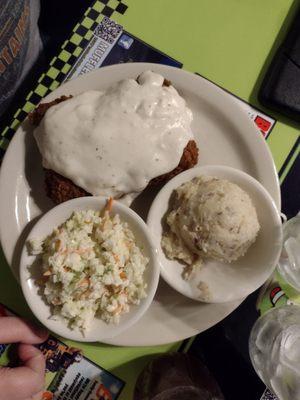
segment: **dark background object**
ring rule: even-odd
[[[297,158],[294,159],[293,165],[290,169],[281,186],[282,200],[282,211],[287,217],[289,219],[295,216],[300,210],[300,190],[299,192],[300,184],[300,153],[298,153]],[[300,145],[300,136],[299,136],[288,157],[284,164],[286,165],[290,162]]]
[[[286,116],[296,121],[300,121],[300,10],[299,8],[284,40],[277,51],[271,63],[263,80],[258,96],[259,101],[265,106]]]
[[[94,2],[94,0],[50,0],[41,0],[41,11],[39,21],[39,26],[44,48],[44,54],[46,63],[50,62],[52,58],[58,54],[59,49],[66,39],[68,39],[72,30],[76,24],[82,17],[85,12]]]
[[[152,361],[147,365],[138,378],[135,389],[134,400],[213,400],[225,400],[217,383],[210,373],[206,366],[197,359],[191,355],[179,353],[172,353],[164,355]]]
[[[226,400],[256,400],[260,399],[266,387],[256,374],[251,363],[248,350],[248,340],[253,324],[259,316],[255,305],[259,290],[249,296],[237,309],[221,322],[197,336],[187,352],[192,355],[204,363],[217,381]]]
[[[25,97],[28,95],[29,89],[36,85],[38,79],[42,73],[48,70],[50,62],[53,57],[57,55],[64,41],[68,39],[75,25],[82,17],[87,8],[94,3],[94,0],[41,0],[41,10],[38,24],[43,45],[42,51],[38,59],[31,69],[29,73],[16,92],[12,101],[9,107],[1,117],[0,124],[0,131],[2,131],[11,121],[16,110],[23,105]]]

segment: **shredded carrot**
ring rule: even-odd
[[[111,212],[113,203],[113,199],[114,198],[110,197],[107,202],[105,209],[105,211]]]
[[[60,250],[61,245],[61,241],[59,238],[57,241],[56,239],[55,246],[55,250],[58,251]]]
[[[81,255],[87,252],[89,252],[93,249],[89,247],[90,248],[86,248],[75,250],[73,252],[78,254]]]
[[[63,304],[62,303],[57,297],[52,300],[52,304],[56,306],[59,305]]]
[[[125,272],[123,271],[121,271],[120,274],[119,273],[121,279],[127,279],[127,276]]]
[[[114,258],[114,259],[117,263],[120,262],[120,259],[118,255],[114,253],[112,253]]]
[[[85,299],[92,293],[90,289],[85,290],[83,293],[80,294],[79,298],[80,300]]]
[[[90,282],[89,278],[88,277],[84,277],[78,284],[79,287],[88,286],[89,286]]]
[[[124,306],[120,305],[111,313],[114,315],[118,315],[122,312],[123,308],[123,307]]]
[[[124,242],[126,247],[130,250],[131,249],[133,245],[132,242],[131,242],[127,240]]]

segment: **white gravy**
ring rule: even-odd
[[[141,74],[137,82],[133,79],[126,79],[115,84],[105,91],[87,91],[50,108],[35,131],[34,135],[43,158],[43,166],[68,178],[77,185],[93,195],[120,197],[124,194],[141,192],[151,179],[172,170],[178,165],[184,149],[189,140],[193,138],[191,130],[192,113],[186,105],[185,101],[172,86],[162,86],[164,77],[149,70]]]

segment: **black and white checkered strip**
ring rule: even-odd
[[[120,0],[118,0],[118,3],[116,7],[115,8],[110,5],[110,0],[100,0],[101,2],[102,3],[106,5],[102,11],[102,14],[108,16],[106,17],[110,17],[113,13],[115,11],[121,14],[124,14],[128,8],[126,4],[125,4]]]

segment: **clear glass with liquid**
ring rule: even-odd
[[[295,400],[300,399],[300,306],[294,305],[286,305],[288,306],[279,307],[272,309],[260,317],[256,322],[251,332],[249,344],[249,350],[252,363],[257,373],[262,380],[277,397],[281,400]]]
[[[300,212],[298,215],[283,224],[283,247],[281,256],[277,267],[278,271],[283,278],[293,287],[300,292]]]

